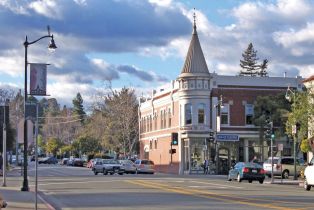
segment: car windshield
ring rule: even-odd
[[[110,164],[118,164],[120,163],[116,160],[112,160],[111,159]]]
[[[277,164],[278,163],[278,159],[273,158],[273,164]],[[266,160],[265,163],[271,164],[271,158],[270,158]]]
[[[109,164],[110,162],[110,160],[103,160],[103,164]]]

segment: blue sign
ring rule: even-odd
[[[234,134],[217,134],[216,136],[216,140],[219,141],[239,141],[239,136]]]

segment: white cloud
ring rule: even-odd
[[[45,16],[49,18],[56,19],[62,19],[62,13],[61,8],[56,0],[47,0],[43,1],[39,0],[38,1],[34,1],[29,4],[29,8],[33,9],[35,12],[41,15]]]

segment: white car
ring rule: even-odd
[[[314,187],[314,156],[311,161],[310,161],[305,169],[304,174],[304,189],[308,191],[310,190],[313,185]]]

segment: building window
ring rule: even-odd
[[[154,125],[155,123],[154,127],[156,131],[157,129],[157,121],[158,117],[157,119],[157,113],[155,113],[154,120]]]
[[[246,118],[245,116],[246,121],[246,125],[252,125],[253,123],[253,122],[254,106],[251,104],[246,104],[245,107],[245,114]]]
[[[157,149],[157,143],[158,143],[156,139],[154,142],[155,149]]]
[[[205,104],[202,103],[198,105],[198,123],[200,124],[204,124],[205,120]]]
[[[162,127],[166,128],[167,118],[166,120],[167,116],[166,110],[164,110],[164,126]]]
[[[151,139],[150,142],[150,150],[152,150],[153,144]]]
[[[152,116],[151,115],[149,117],[150,121],[149,128],[150,126],[150,131],[152,131]]]
[[[171,119],[172,115],[171,117],[171,111],[169,107],[168,112],[168,126],[170,129],[171,125]]]
[[[229,123],[229,106],[228,104],[224,104],[221,108],[221,124],[226,125],[230,124]]]
[[[164,117],[163,116],[163,110],[161,110],[160,113],[161,124],[159,125],[161,125],[160,128],[163,129],[163,123],[164,125],[163,121]]]
[[[192,124],[192,105],[190,104],[185,104],[185,124]]]

